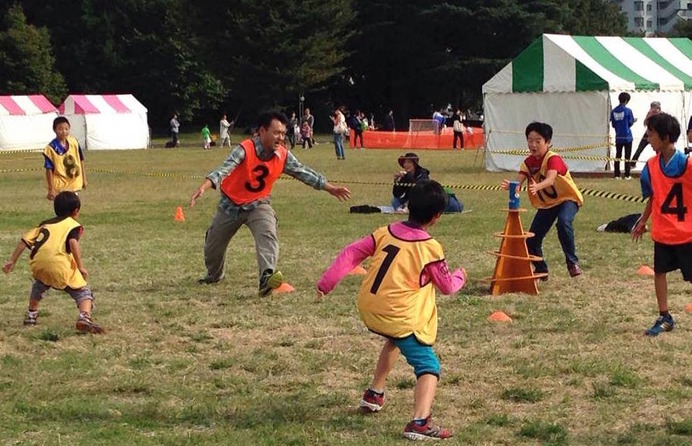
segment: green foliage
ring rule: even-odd
[[[22,7],[19,3],[15,3],[5,11],[4,20],[0,27],[0,94],[44,94],[55,103],[59,103],[65,97],[66,87],[63,77],[55,68],[55,60],[52,53],[49,33],[46,28],[38,28],[28,23]]]
[[[568,444],[568,432],[562,425],[555,423],[549,423],[541,421],[534,421],[525,424],[520,431],[520,435],[525,437],[534,438],[544,442],[545,445],[553,445],[555,446]]]
[[[512,389],[507,389],[502,392],[501,398],[505,400],[522,403],[533,403],[538,402],[542,400],[544,396],[544,392],[539,389],[523,388],[510,388]]]

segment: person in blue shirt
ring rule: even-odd
[[[633,138],[630,128],[636,120],[633,115],[632,110],[625,105],[630,101],[631,97],[628,93],[622,92],[618,97],[619,105],[612,110],[610,117],[612,126],[615,130],[616,136],[615,140],[616,146],[616,157],[618,160],[614,162],[614,179],[620,179],[620,159],[623,153],[623,147],[625,154],[625,179],[630,181],[630,169],[631,165],[628,161],[631,156],[632,144]]]

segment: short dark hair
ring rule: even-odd
[[[625,103],[629,102],[631,98],[630,94],[626,93],[627,92],[623,92],[619,94],[618,99],[620,103]]]
[[[81,204],[80,200],[78,196],[75,192],[67,191],[63,191],[58,194],[54,199],[54,210],[57,217],[67,217],[73,214],[74,211],[81,208]]]
[[[546,141],[552,140],[553,130],[549,124],[540,122],[536,122],[534,121],[529,124],[526,128],[525,133],[526,138],[528,139],[528,137],[531,132],[535,132],[542,136]]]
[[[65,123],[69,125],[67,126],[70,126],[70,122],[69,121],[66,117],[63,116],[59,116],[55,118],[53,122],[53,130],[55,131],[58,125]]]
[[[681,133],[679,121],[674,117],[669,114],[662,112],[651,116],[647,119],[647,128],[656,132],[663,141],[667,136],[669,143],[676,143]]]
[[[430,223],[435,216],[443,212],[447,206],[449,198],[443,187],[437,182],[433,180],[423,180],[416,183],[411,189],[408,195],[409,220],[422,225]]]
[[[284,125],[288,125],[288,121],[289,121],[287,117],[284,113],[276,111],[270,111],[272,112],[267,112],[260,115],[258,119],[258,130],[260,126],[266,129],[270,127],[273,120],[277,120]]]

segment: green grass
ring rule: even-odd
[[[326,300],[315,302],[314,283],[344,245],[401,217],[388,215],[349,215],[348,205],[388,204],[391,187],[383,186],[399,168],[395,158],[406,150],[348,151],[346,162],[337,162],[327,138],[317,138],[324,142],[311,151],[295,150],[300,160],[353,190],[353,198],[347,205],[292,180],[280,180],[274,187],[273,203],[279,219],[280,268],[297,292],[258,299],[254,244],[248,230],[241,229],[228,248],[226,280],[215,286],[196,285],[203,272],[203,236],[217,205],[217,194],[210,190],[192,210],[186,204],[201,178],[224,159],[226,151],[189,149],[87,153],[89,188],[82,193],[83,256],[96,299],[95,319],[109,331],[101,337],[75,334],[76,309],[68,296],[52,290],[42,304],[38,327],[21,326],[31,282],[26,252],[11,275],[0,277],[0,444],[251,445],[401,445],[401,433],[412,412],[414,379],[410,367],[401,358],[389,378],[385,410],[372,417],[357,412],[357,403],[372,374],[382,341],[363,327],[354,304],[361,278],[348,276]],[[681,311],[692,299],[678,272],[669,275],[670,305],[677,322],[676,329],[653,340],[641,335],[656,317],[653,280],[635,274],[640,264],[652,264],[653,242],[632,243],[627,235],[596,233],[599,224],[642,209],[644,205],[589,197],[574,221],[583,277],[569,279],[554,228],[545,240],[544,251],[551,269],[550,282],[540,284],[540,295],[489,296],[485,277],[492,276],[499,239],[492,236],[505,225],[506,192],[457,190],[469,213],[444,217],[430,232],[443,244],[450,267],[465,266],[471,282],[456,296],[438,298],[440,325],[436,349],[444,368],[434,407],[435,420],[457,433],[447,444],[520,445],[552,444],[692,445],[691,316]],[[25,230],[53,214],[46,199],[40,154],[0,155],[0,168],[22,171],[0,174],[0,254],[5,260]],[[486,173],[473,152],[420,151],[421,162],[441,182],[454,185],[497,185],[512,174]],[[638,195],[638,183],[578,177],[579,187]],[[497,309],[513,317],[513,324],[490,324],[485,318]],[[187,222],[174,223],[175,207],[184,205]],[[521,216],[528,229],[533,209]],[[167,173],[171,176],[147,176],[143,173]]]

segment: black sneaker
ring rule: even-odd
[[[223,280],[223,276],[217,279],[210,278],[209,276],[205,276],[205,277],[198,279],[198,284],[206,285],[213,284],[217,283]]]
[[[272,270],[265,270],[260,281],[259,292],[260,297],[268,296],[273,290],[281,286],[283,282],[283,274],[279,271],[272,272]]]

